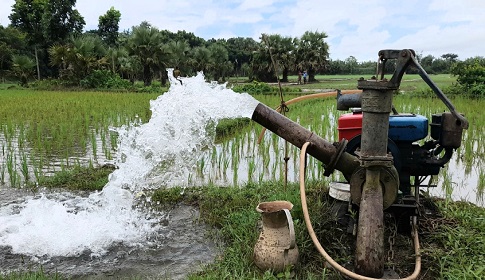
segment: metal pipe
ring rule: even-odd
[[[389,114],[392,108],[392,91],[388,90],[378,89],[372,82],[370,86],[363,86],[359,83],[363,89],[362,98],[362,109],[363,113],[361,145],[361,163],[366,169],[366,177],[362,192],[360,204],[356,249],[356,272],[363,275],[373,277],[382,277],[384,270],[384,227],[382,187],[380,181],[380,176],[381,168],[385,168],[393,163],[387,155],[388,132],[389,126]]]
[[[328,165],[337,154],[337,148],[331,143],[289,119],[263,104],[260,102],[253,113],[252,119],[264,127],[268,129],[297,147],[301,149],[301,148],[305,142],[311,142],[311,145],[308,149],[308,154],[325,164]],[[358,158],[344,151],[335,164],[335,169],[341,171],[345,177],[349,180],[354,171],[360,164]]]

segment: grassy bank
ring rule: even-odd
[[[224,244],[221,254],[213,264],[203,267],[200,272],[190,275],[187,279],[289,279],[291,270],[291,279],[344,279],[325,264],[325,260],[316,250],[308,234],[304,221],[300,198],[299,185],[290,183],[285,190],[281,181],[270,181],[262,183],[249,183],[240,187],[219,187],[212,185],[194,188],[173,188],[156,190],[151,197],[154,207],[169,208],[181,204],[196,206],[200,209],[202,221],[211,226],[213,230],[211,237]],[[485,209],[469,203],[451,201],[423,196],[419,226],[422,260],[422,271],[419,279],[481,279],[484,272],[485,252]],[[291,212],[295,227],[296,240],[300,254],[299,263],[293,268],[281,273],[275,274],[269,271],[261,271],[254,265],[252,257],[253,249],[259,234],[261,216],[254,209],[261,201],[287,200],[293,203],[294,207]],[[347,232],[347,228],[337,223],[331,210],[336,201],[329,197],[327,186],[321,182],[308,182],[306,191],[311,218],[316,233],[322,245],[333,258],[342,265],[351,265],[355,248],[355,237]],[[71,173],[59,173],[50,180],[56,185],[72,189],[94,190],[101,186],[96,183],[107,179],[108,167],[96,172],[92,169],[75,170]],[[395,259],[386,261],[386,266],[392,267],[403,277],[411,274],[414,268],[414,254],[410,235],[398,233],[394,247]],[[17,277],[0,279],[48,279],[40,277],[41,272],[35,272],[36,278],[29,278],[28,273]],[[386,255],[390,245],[385,242]],[[390,230],[385,229],[386,241]]]
[[[259,215],[255,210],[256,205],[262,201],[287,200],[294,204],[292,215],[295,225],[296,238],[300,254],[300,262],[294,269],[293,279],[344,279],[330,268],[326,267],[325,261],[316,250],[307,232],[304,222],[299,195],[298,186],[292,183],[285,192],[280,182],[266,182],[262,184],[249,184],[240,188],[221,188],[213,186],[207,186],[203,188],[187,189],[182,193],[180,189],[160,190],[153,195],[154,201],[161,201],[166,204],[177,203],[186,203],[199,206],[202,219],[212,226],[225,245],[223,253],[217,262],[204,268],[202,272],[190,276],[189,279],[284,279],[289,277],[288,273],[273,274],[261,271],[254,265],[252,259],[253,247],[259,234],[258,227]],[[420,220],[420,233],[423,263],[420,279],[482,279],[485,259],[485,209],[467,203],[446,201],[426,198],[422,210],[428,212]],[[328,195],[326,187],[316,181],[308,185],[307,194],[313,226],[322,245],[332,257],[342,265],[351,263],[354,250],[354,237],[334,220],[330,210],[334,202]],[[396,259],[385,264],[394,267],[401,277],[411,274],[414,268],[414,258],[410,236],[398,234],[394,248]]]

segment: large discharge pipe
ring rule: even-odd
[[[342,152],[335,146],[331,143],[303,127],[297,123],[292,121],[276,111],[261,103],[259,103],[253,113],[252,119],[261,125],[300,149],[306,141],[311,143],[307,150],[308,154],[309,154],[327,166],[332,163],[335,169],[341,171],[345,178],[349,179],[360,163],[358,158],[346,152]]]

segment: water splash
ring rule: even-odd
[[[11,247],[13,253],[36,257],[77,256],[89,252],[93,255],[102,255],[115,243],[122,243],[128,246],[142,246],[150,241],[150,236],[156,235],[159,228],[159,219],[151,217],[144,211],[136,207],[136,197],[143,189],[185,184],[195,166],[199,153],[213,145],[216,122],[222,118],[250,117],[258,102],[248,94],[238,94],[222,85],[206,83],[202,74],[189,78],[182,78],[183,85],[171,75],[172,71],[169,68],[170,90],[151,102],[152,118],[147,124],[120,128],[117,161],[118,169],[110,175],[109,181],[102,191],[85,197],[67,193],[59,193],[49,196],[43,194],[30,198],[20,203],[11,203],[0,208],[0,246]]]

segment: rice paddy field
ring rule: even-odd
[[[113,162],[116,154],[117,137],[116,128],[122,126],[138,125],[148,121],[151,115],[149,101],[159,94],[135,93],[79,92],[55,92],[13,89],[0,90],[0,184],[5,187],[18,188],[35,188],[38,178],[77,166],[99,166]],[[219,185],[239,185],[249,182],[260,182],[270,180],[281,180],[287,167],[289,181],[298,181],[297,166],[299,150],[272,133],[266,132],[261,143],[256,143],[264,128],[252,122],[239,120],[235,134],[222,130],[215,145],[199,158],[187,185],[203,185],[209,183]],[[457,110],[465,114],[470,122],[470,127],[464,134],[462,145],[455,153],[451,161],[435,180],[440,187],[430,190],[432,194],[456,200],[466,200],[483,206],[483,195],[485,187],[485,170],[483,166],[485,155],[483,124],[485,117],[482,111],[485,101],[458,96],[451,98]],[[337,111],[334,97],[298,103],[290,106],[287,116],[331,142],[338,140],[337,119],[343,112]],[[403,78],[401,94],[394,97],[395,108],[400,112],[421,114],[430,119],[432,114],[448,110],[439,100],[431,95],[418,92],[427,87],[416,75],[408,75]],[[333,88],[354,89],[356,76],[317,76],[321,82],[301,86],[302,90],[318,91],[322,88]],[[323,167],[310,157],[308,176],[311,180],[333,181],[341,179],[336,171],[330,178],[323,177]],[[280,103],[279,95],[254,95],[259,101],[273,108]],[[440,87],[445,88],[455,80],[447,75],[437,75],[435,81]],[[284,98],[288,100],[308,93],[300,92],[295,94],[285,93]],[[290,158],[285,168],[283,160],[286,156]]]
[[[0,87],[0,189],[28,189],[35,191],[43,186],[38,184],[39,178],[54,175],[77,166],[97,167],[116,162],[118,141],[117,128],[124,126],[138,126],[151,118],[150,102],[160,94],[99,92],[56,92]],[[263,128],[248,119],[222,120],[216,128],[216,142],[199,157],[192,173],[187,182],[186,186],[202,186],[209,200],[199,199],[197,203],[214,226],[229,225],[229,229],[222,230],[226,240],[236,240],[225,245],[229,248],[219,262],[189,279],[223,279],[222,275],[229,275],[236,279],[239,272],[246,279],[276,279],[269,272],[259,277],[250,261],[251,247],[255,235],[254,224],[259,217],[253,208],[262,197],[270,197],[280,190],[287,169],[289,184],[288,200],[295,201],[295,220],[299,209],[297,190],[299,150],[270,132],[263,133]],[[484,115],[481,110],[485,105],[485,100],[473,99],[463,96],[452,96],[451,100],[459,112],[464,113],[471,125],[464,133],[461,147],[456,152],[448,165],[430,183],[438,184],[437,188],[424,189],[425,195],[443,197],[439,204],[459,215],[471,231],[464,233],[454,223],[450,230],[442,233],[436,229],[443,225],[431,220],[432,227],[423,247],[424,265],[423,279],[481,279],[483,253],[474,242],[480,243],[483,238],[475,238],[483,227],[483,208],[471,211],[468,203],[447,205],[447,201],[462,200],[484,207],[485,178]],[[286,116],[331,142],[337,141],[337,121],[342,112],[336,110],[335,98],[325,98],[291,104]],[[427,87],[418,76],[406,75],[403,80],[400,94],[395,95],[394,104],[398,112],[420,114],[430,118],[432,114],[448,110],[437,97],[423,92]],[[290,83],[283,86],[299,89],[292,93],[284,92],[285,101],[306,94],[337,88],[354,90],[358,76],[318,76],[319,83],[297,86]],[[319,186],[342,179],[337,171],[329,178],[323,176],[323,166],[309,156],[306,175],[310,185],[318,183],[318,198],[324,190]],[[300,237],[299,244],[305,262],[320,267],[323,262],[313,254],[313,246],[305,236],[306,230],[300,216],[296,226]],[[273,94],[260,94],[252,97],[273,108],[280,104],[280,96]],[[446,75],[431,77],[442,89],[454,83],[454,79]],[[179,187],[167,190],[170,196],[180,197],[184,193]],[[296,279],[325,279],[329,269],[324,267],[320,277],[302,277]],[[217,203],[228,204],[232,211],[244,210],[244,213],[228,214],[227,209]],[[226,192],[236,193],[230,205]],[[341,251],[345,246],[337,243],[334,251]],[[322,220],[327,212],[315,211]],[[239,186],[243,191],[238,188],[217,188],[217,186]],[[409,253],[410,258],[408,266],[413,266],[413,256]],[[315,200],[311,205],[319,205],[322,201]],[[242,207],[243,202],[248,203],[251,207]],[[289,158],[286,167],[283,158]],[[322,231],[322,236],[328,235],[328,231]],[[25,276],[12,278],[31,279]],[[435,246],[443,243],[443,248]],[[276,278],[286,278],[286,274]]]
[[[52,174],[53,172],[77,165],[86,166],[95,166],[109,162],[113,157],[113,153],[116,146],[117,137],[111,128],[126,125],[133,125],[148,121],[151,115],[149,108],[149,100],[154,99],[157,95],[150,94],[110,93],[88,92],[50,92],[30,90],[1,90],[0,95],[0,146],[1,150],[0,167],[0,184],[16,188],[24,187],[37,180],[39,176]]]

